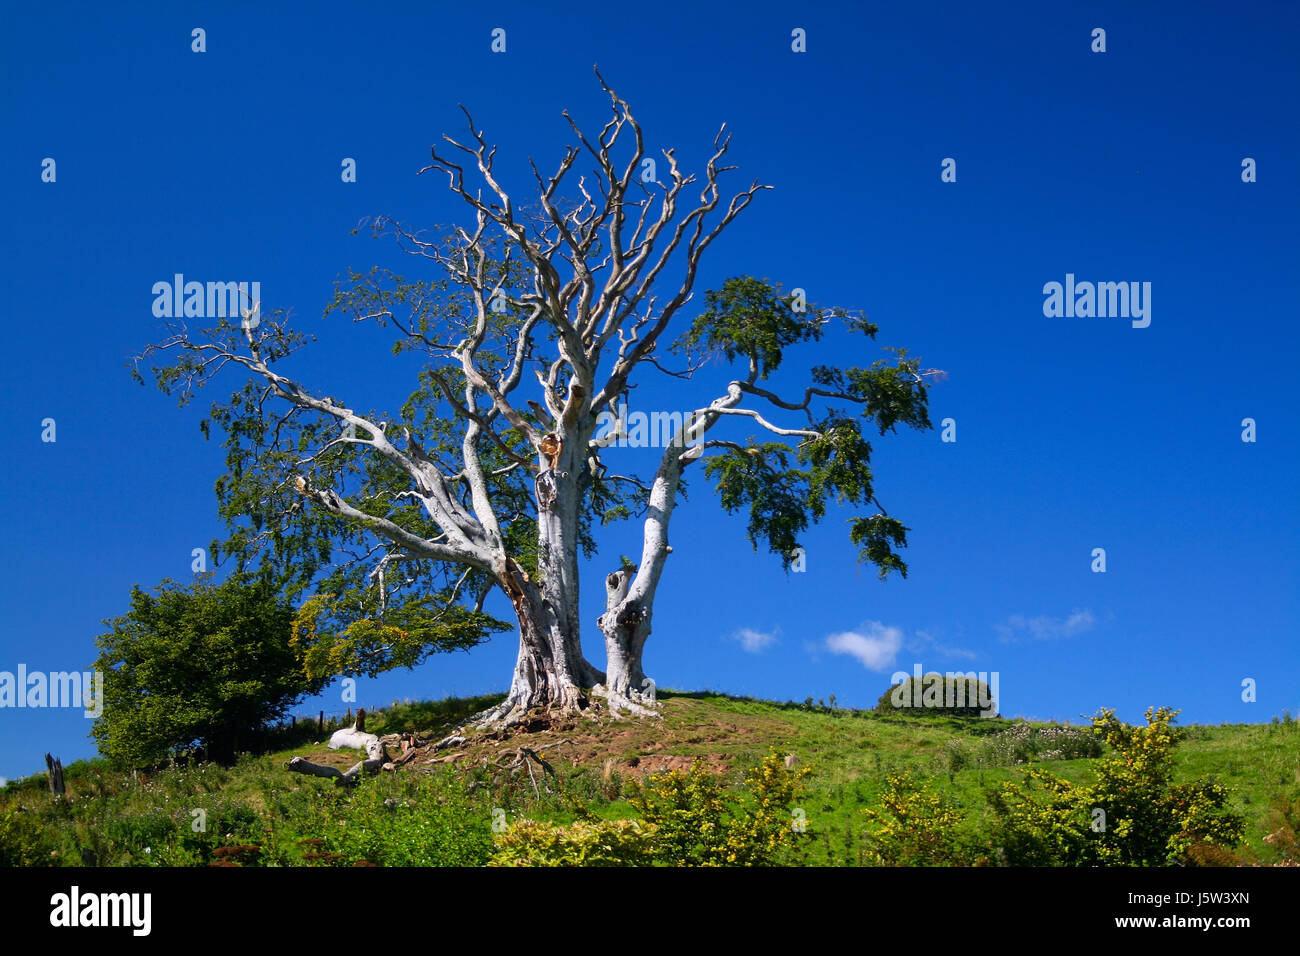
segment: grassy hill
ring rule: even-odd
[[[233,768],[198,762],[139,774],[116,772],[101,761],[83,761],[66,767],[67,799],[57,800],[47,792],[43,774],[12,782],[0,792],[0,861],[10,865],[379,865],[480,864],[493,851],[494,827],[527,819],[560,823],[636,818],[632,785],[662,771],[687,769],[698,759],[739,801],[745,777],[770,753],[791,754],[809,771],[797,804],[807,819],[807,832],[786,863],[857,865],[866,861],[864,809],[878,805],[887,773],[907,769],[966,812],[960,829],[976,836],[993,826],[986,790],[1018,779],[1030,763],[1076,784],[1092,781],[1097,757],[1072,756],[1088,743],[1079,728],[1004,720],[835,710],[813,704],[778,703],[716,694],[663,692],[661,721],[575,719],[514,734],[479,733],[455,751],[423,752],[398,770],[369,777],[352,789],[284,769],[293,755],[344,768],[358,761],[356,752],[329,752],[314,725],[283,732],[283,750],[243,757]],[[1268,724],[1185,727],[1175,753],[1174,783],[1208,776],[1231,789],[1230,804],[1246,821],[1238,862],[1281,863],[1294,856],[1294,833],[1265,841],[1287,825],[1278,808],[1300,806],[1300,724],[1288,718]],[[372,714],[366,729],[381,734],[412,732],[436,740],[498,697],[403,704]]]

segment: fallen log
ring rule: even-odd
[[[319,777],[332,778],[346,785],[353,784],[362,773],[375,773],[390,762],[385,745],[377,735],[363,731],[365,717],[364,710],[358,712],[357,721],[352,727],[335,731],[328,743],[329,749],[357,749],[366,752],[366,758],[344,772],[335,767],[313,763],[301,757],[293,757],[289,763],[289,770]]]

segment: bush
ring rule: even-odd
[[[974,678],[957,675],[949,676],[932,673],[919,678],[909,677],[887,690],[878,700],[875,711],[884,714],[906,713],[916,715],[937,715],[971,717],[995,716],[986,712],[986,703],[990,708],[997,705],[987,684]]]
[[[1010,865],[1164,865],[1220,859],[1209,847],[1229,850],[1239,845],[1244,829],[1244,817],[1228,809],[1228,790],[1207,778],[1172,786],[1173,751],[1179,732],[1170,726],[1177,711],[1150,708],[1145,727],[1123,724],[1106,708],[1092,718],[1092,732],[1112,749],[1098,764],[1096,784],[1078,787],[1039,768],[1027,770],[1021,784],[1007,784],[989,796],[998,819],[997,838]]]
[[[787,769],[782,756],[773,752],[748,776],[746,798],[735,809],[730,808],[719,779],[696,761],[690,770],[653,775],[643,784],[633,783],[631,801],[654,831],[654,857],[657,862],[675,866],[740,866],[771,865],[795,845],[794,815],[790,812],[809,768]]]
[[[579,822],[566,826],[561,826],[523,819],[496,837],[496,849],[488,865],[497,866],[644,866],[653,863],[654,828],[634,820]]]
[[[210,759],[227,760],[304,695],[318,692],[328,681],[305,676],[302,656],[290,645],[291,623],[296,610],[264,583],[243,584],[233,579],[218,586],[202,584],[189,589],[166,581],[152,596],[134,587],[128,614],[104,623],[112,629],[97,640],[101,653],[95,665],[104,675],[104,711],[92,730],[101,753],[117,766],[127,768],[153,766],[196,744],[204,746]]]
[[[54,845],[41,825],[41,821],[31,813],[16,807],[0,809],[0,866],[10,867],[29,866],[46,866],[58,862],[50,857]]]
[[[909,771],[887,774],[879,808],[867,808],[862,811],[873,826],[863,837],[871,861],[876,865],[895,866],[950,866],[986,862],[986,854],[958,833],[964,815],[957,805],[932,792],[926,783],[918,784]]]
[[[599,866],[653,865],[686,866],[746,866],[775,864],[795,845],[792,808],[808,769],[788,770],[781,756],[772,752],[747,779],[747,785],[738,802],[729,799],[720,780],[697,760],[690,770],[651,775],[644,783],[631,782],[631,801],[644,817],[641,821],[585,821],[563,826],[523,820],[497,836],[492,864],[507,866],[547,866],[570,865]]]
[[[178,831],[177,823],[165,812],[160,810],[150,810],[143,813],[131,814],[107,821],[104,831],[107,842],[119,850],[133,855],[144,855],[147,848],[151,854],[158,847],[165,845]]]

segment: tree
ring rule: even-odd
[[[111,629],[96,640],[101,652],[95,666],[104,674],[104,711],[91,730],[102,754],[119,766],[138,767],[154,765],[189,746],[202,745],[212,759],[228,760],[263,727],[280,718],[300,698],[320,691],[328,679],[307,677],[302,653],[292,645],[291,628],[297,610],[278,596],[272,581],[245,583],[232,578],[218,586],[204,583],[187,588],[166,580],[152,595],[134,587],[129,612],[104,624]]]
[[[974,676],[931,673],[920,677],[910,676],[890,688],[877,699],[876,712],[891,715],[904,714],[926,716],[995,717],[996,699],[988,684]]]
[[[696,202],[672,149],[663,152],[668,182],[657,180],[632,110],[598,75],[613,114],[594,141],[565,113],[575,137],[550,177],[531,164],[537,205],[518,206],[496,169],[496,152],[465,110],[471,133],[419,172],[441,172],[474,221],[431,240],[386,217],[372,222],[377,233],[393,235],[401,249],[439,268],[436,278],[414,282],[378,268],[351,275],[329,308],[397,330],[396,352],[416,351],[425,363],[416,389],[398,413],[364,413],[285,374],[280,363],[307,343],[278,313],[257,323],[227,319],[197,335],[180,323],[136,360],[172,352],[174,363],[153,369],[160,387],[184,401],[221,369],[236,366],[250,380],[212,415],[227,432],[228,470],[217,490],[233,534],[219,549],[247,564],[258,553],[296,595],[315,585],[326,596],[305,608],[317,666],[371,670],[411,663],[428,639],[474,644],[498,624],[481,613],[486,595],[500,588],[518,621],[519,649],[508,697],[479,723],[517,724],[536,708],[572,713],[602,696],[612,711],[652,715],[642,663],[684,471],[701,458],[727,512],[748,510],[750,541],[763,540],[788,568],[801,533],[834,501],[879,509],[852,519],[849,536],[881,574],[907,571],[895,549],[905,545],[907,528],[876,503],[864,426],[928,428],[926,371],[902,351],[867,368],[816,367],[803,394],[786,398],[765,386],[791,345],[819,340],[832,320],[873,338],[877,327],[845,309],[819,309],[761,280],[738,276],[705,296],[706,309],[673,341],[668,336],[693,296],[703,253],[765,187],[756,181],[723,204],[720,183],[731,137],[719,130]],[[690,375],[718,355],[740,367],[740,375],[677,427],[651,479],[610,473],[601,456],[618,435],[595,432],[642,373]],[[578,616],[579,553],[595,554],[595,523],[644,516],[640,560],[622,563],[605,578],[606,607],[598,622],[607,650],[603,672],[583,656]],[[428,611],[421,635],[390,621],[415,599]],[[758,426],[776,441],[720,437],[724,425]],[[584,153],[595,169],[573,183],[571,173]],[[660,363],[671,352],[689,363],[677,372]]]

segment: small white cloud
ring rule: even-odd
[[[742,628],[729,635],[729,639],[734,640],[741,644],[743,650],[749,653],[758,654],[778,642],[776,635],[780,630],[769,633],[747,628]]]
[[[892,667],[903,644],[903,635],[901,629],[884,625],[880,622],[869,621],[863,623],[857,631],[848,631],[829,635],[825,641],[825,648],[833,653],[844,654],[854,657],[869,670],[884,671]]]
[[[942,658],[949,658],[973,660],[980,656],[977,652],[969,649],[941,643],[935,636],[926,631],[918,630],[915,635],[915,639],[906,642],[906,648],[919,656],[936,655]]]
[[[1073,637],[1090,630],[1096,625],[1096,620],[1091,611],[1075,609],[1068,617],[1058,618],[1043,616],[1028,618],[1022,615],[1011,615],[1005,624],[995,626],[1003,643],[1013,643],[1024,640],[1046,641]]]

